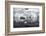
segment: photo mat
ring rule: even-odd
[[[42,6],[38,6],[26,5],[10,5],[10,13],[11,11],[10,16],[10,28],[11,32],[24,31],[33,31],[38,30],[42,30]],[[18,29],[19,29],[19,30],[18,31]]]

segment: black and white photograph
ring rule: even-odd
[[[13,8],[13,27],[16,28],[29,27],[39,27],[39,8]]]
[[[30,2],[26,2],[22,1],[24,2],[18,1],[11,0],[13,1],[8,0],[10,1],[6,1],[6,5],[5,9],[6,7],[5,11],[6,9],[5,14],[6,18],[5,16],[5,23],[6,21],[5,25],[6,23],[5,27],[6,26],[5,30],[6,28],[6,35],[11,36],[16,35],[20,35],[31,34],[35,34],[44,33],[45,31],[45,3],[40,3]]]

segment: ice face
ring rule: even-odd
[[[31,18],[32,20],[31,21],[33,22],[37,21],[38,14],[37,16],[36,12],[31,12]]]
[[[27,19],[25,15],[22,13],[23,14],[16,13],[15,16],[15,20],[16,22],[25,21]],[[16,17],[17,17],[17,18],[16,19]],[[23,20],[23,18],[24,18],[24,19]]]

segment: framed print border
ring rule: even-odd
[[[44,33],[45,31],[45,3],[38,3],[30,2],[26,2],[14,1],[5,1],[5,34],[6,36],[10,35],[14,35],[23,34],[31,34]],[[34,31],[28,31],[16,32],[10,32],[10,5],[15,5],[16,4],[20,4],[23,5],[21,4],[27,5],[31,5],[42,6],[42,30]]]

